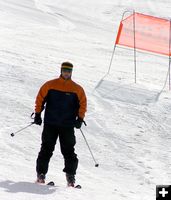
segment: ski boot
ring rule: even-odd
[[[67,186],[70,187],[74,187],[75,181],[75,175],[68,174],[66,173]]]
[[[45,176],[42,172],[41,174],[38,174],[37,177],[37,181],[35,182],[40,183],[44,184],[45,182]]]

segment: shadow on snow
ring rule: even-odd
[[[18,193],[20,192],[25,193],[40,194],[45,195],[54,193],[56,191],[56,187],[52,186],[36,184],[37,183],[25,182],[16,182],[8,180],[0,182],[0,187],[6,189],[5,191],[11,193]]]

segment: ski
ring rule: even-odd
[[[51,186],[55,186],[55,185],[54,181],[51,181],[45,184],[46,183],[39,183],[35,182],[38,184]],[[82,187],[82,186],[78,184],[79,185],[73,186],[75,187],[71,186],[67,186],[71,188],[81,189]]]
[[[83,188],[82,187],[82,186],[78,184],[79,185],[77,185],[73,187],[71,186],[67,186],[69,187],[79,189]],[[50,186],[55,186],[55,183],[52,181],[51,181],[46,184]]]
[[[52,181],[51,181],[47,183],[41,183],[36,181],[35,183],[39,185],[46,185],[51,186],[55,186],[55,183]]]
[[[68,188],[72,188],[81,189],[82,188],[81,185],[71,186],[73,185],[69,186],[68,187]]]

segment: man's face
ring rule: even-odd
[[[72,70],[64,69],[62,69],[61,73],[62,77],[66,80],[71,78],[72,72]]]

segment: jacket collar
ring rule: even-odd
[[[70,79],[67,79],[65,80],[60,74],[59,79],[61,83],[69,83],[73,80]]]

